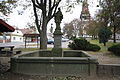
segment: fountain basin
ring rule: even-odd
[[[63,51],[63,56],[61,57],[52,57],[52,52],[49,50],[39,50],[41,51],[37,51],[26,53],[20,54],[15,56],[11,58],[11,71],[14,73],[26,74],[33,75],[64,75],[62,76],[69,75],[95,75],[96,73],[96,67],[98,63],[96,58],[94,58],[85,52],[83,51],[70,50],[68,51]]]

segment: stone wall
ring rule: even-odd
[[[120,64],[99,64],[97,67],[97,74],[100,75],[106,75],[107,77],[107,75],[111,76],[115,76],[120,75]]]
[[[98,63],[94,58],[82,57],[83,58],[69,57],[13,57],[15,58],[11,58],[11,71],[15,73],[27,74],[34,75],[63,75],[61,76],[66,75],[78,75],[89,76],[96,75],[96,66]]]

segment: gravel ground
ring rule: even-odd
[[[89,53],[93,56],[97,58],[99,63],[102,64],[120,64],[120,57],[116,56],[113,54],[109,52],[103,53],[99,52],[101,53],[92,52],[88,51],[88,53]]]
[[[59,77],[46,76],[32,75],[28,75],[14,74],[10,72],[10,62],[9,64],[10,60],[10,57],[0,57],[0,80],[120,80],[120,76],[106,76],[102,75],[92,76],[83,77],[79,76],[73,76]],[[109,53],[103,53],[105,54],[101,53],[96,53],[98,54],[91,54],[94,56],[98,58],[98,62],[101,64],[120,64],[120,57],[117,57],[109,55]]]

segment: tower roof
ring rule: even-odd
[[[88,6],[90,5],[87,3],[87,0],[84,0],[82,6],[82,10],[80,15],[80,19],[83,20],[83,19],[86,20],[90,20],[90,15]]]

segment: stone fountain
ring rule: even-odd
[[[20,54],[17,55],[11,58],[11,71],[14,73],[26,74],[33,75],[50,75],[55,76],[76,75],[74,76],[79,75],[86,76],[95,75],[96,73],[96,68],[98,63],[96,58],[94,58],[90,55],[83,51],[79,50],[68,50],[64,51],[61,46],[61,40],[62,34],[60,26],[61,21],[63,18],[62,12],[61,11],[59,7],[57,14],[56,12],[55,18],[56,28],[54,34],[54,39],[55,43],[54,44],[54,48],[51,50],[42,50],[36,51]]]

